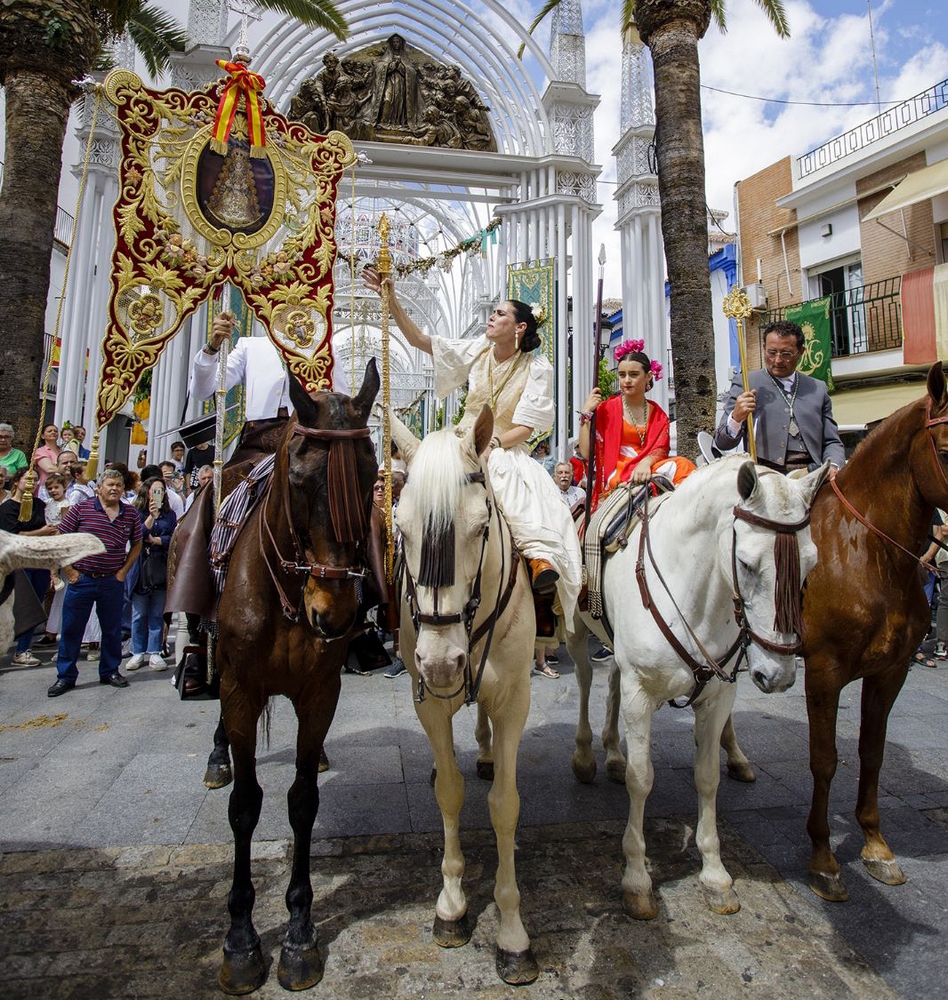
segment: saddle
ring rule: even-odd
[[[621,484],[603,498],[591,518],[583,540],[584,573],[586,586],[586,606],[581,610],[587,610],[593,619],[604,619],[601,589],[603,560],[609,555],[626,546],[629,538],[641,520],[641,508],[647,499],[651,503],[650,511],[674,490],[672,483],[664,477],[659,476],[640,486],[629,483]],[[611,626],[605,621],[606,628],[611,632]]]

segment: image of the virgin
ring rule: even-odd
[[[262,229],[273,211],[275,182],[273,168],[268,157],[250,158],[247,140],[232,137],[229,141],[226,156],[219,154],[206,145],[199,156],[196,180],[198,206],[205,219],[215,227],[250,235]]]
[[[416,70],[406,57],[404,37],[394,34],[387,39],[387,54],[375,65],[372,96],[372,122],[378,125],[405,128],[415,127],[418,123],[417,78]]]

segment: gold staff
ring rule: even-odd
[[[730,319],[736,320],[742,379],[744,392],[750,391],[748,375],[748,370],[744,332],[744,320],[751,315],[752,307],[749,298],[743,290],[735,285],[724,299],[722,307],[725,315]],[[748,450],[752,460],[756,463],[757,459],[753,428],[753,421],[754,413],[750,412],[746,418],[746,435]]]
[[[390,287],[387,283],[392,270],[389,246],[390,223],[386,214],[382,213],[378,223],[380,244],[377,268],[380,278],[382,389],[382,440],[385,493],[384,513],[387,533],[386,558],[386,578],[388,583],[393,581],[394,547],[392,512],[391,431],[390,409],[391,399],[389,326],[390,310]]]

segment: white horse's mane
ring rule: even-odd
[[[405,487],[405,493],[409,494],[421,515],[425,531],[440,533],[453,523],[456,517],[467,472],[462,443],[451,427],[427,435],[420,444],[411,464],[409,477]]]
[[[715,479],[722,479],[727,482],[730,492],[738,502],[737,489],[737,474],[741,466],[751,458],[746,454],[729,454],[705,466],[700,466],[677,487],[674,495],[679,497],[679,503],[692,501],[692,494],[715,489]],[[799,517],[800,495],[791,488],[785,476],[778,473],[771,475],[758,467],[758,474],[766,492],[766,504],[771,516],[778,519],[782,517]],[[760,493],[760,500],[764,501],[764,494]]]

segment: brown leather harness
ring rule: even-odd
[[[927,571],[929,567],[914,553],[898,542],[869,521],[864,515],[859,512],[843,494],[837,483],[834,479],[830,484],[835,494],[848,512],[872,532],[907,555]],[[948,414],[938,417],[931,417],[932,399],[929,395],[926,400],[926,420],[924,425],[937,471],[946,494],[948,494],[948,480],[942,463],[939,457],[934,437],[933,428],[939,425],[948,424]]]
[[[486,480],[483,472],[473,472],[464,477],[467,484],[481,484],[485,489],[488,520],[482,535],[482,544],[476,572],[471,588],[471,593],[462,610],[445,614],[439,610],[439,586],[432,586],[433,609],[430,613],[421,611],[416,584],[404,558],[401,562],[404,592],[416,638],[421,625],[440,627],[462,623],[468,636],[468,647],[462,682],[456,690],[449,694],[441,694],[426,687],[423,678],[419,677],[417,702],[423,702],[427,693],[440,700],[451,700],[464,691],[466,705],[476,702],[497,622],[507,608],[516,584],[521,557],[508,530],[509,546],[501,546],[500,580],[502,584],[491,612],[475,628],[474,623],[481,604],[481,582],[491,523],[496,517],[500,532],[505,532],[501,514],[496,510],[486,489]],[[481,639],[485,639],[477,672],[473,673],[471,652]],[[508,553],[510,557],[510,570],[504,574]]]
[[[647,499],[642,508],[638,552],[635,571],[643,606],[648,609],[662,634],[678,655],[692,671],[696,686],[685,702],[668,701],[673,708],[689,707],[701,693],[709,681],[715,678],[731,683],[735,681],[742,662],[746,657],[751,642],[779,655],[793,655],[801,649],[800,640],[792,643],[776,643],[758,634],[750,625],[738,582],[736,548],[736,521],[740,520],[779,534],[794,535],[809,524],[809,514],[796,523],[786,524],[761,517],[737,505],[732,509],[735,523],[732,527],[731,564],[733,615],[739,630],[737,638],[720,659],[715,659],[701,642],[680,611],[655,561],[648,530],[649,520]],[[685,628],[704,659],[696,658],[674,633],[657,608],[650,592],[645,570],[646,552],[652,568],[680,616]],[[735,657],[733,666],[729,673],[724,667]]]
[[[260,515],[263,530],[258,532],[259,552],[278,594],[285,617],[294,622],[298,622],[301,614],[306,580],[301,581],[299,597],[295,604],[289,599],[271,562],[264,544],[264,534],[268,540],[282,572],[299,574],[316,579],[340,580],[351,579],[356,581],[357,599],[361,600],[361,584],[366,574],[366,568],[360,565],[332,566],[317,562],[307,554],[295,527],[290,506],[288,486],[282,490],[283,513],[293,548],[294,559],[284,558],[265,514],[275,476],[271,475],[267,484]],[[366,427],[343,429],[308,428],[297,423],[292,427],[291,436],[299,435],[323,442],[353,441],[370,437],[370,429]]]

